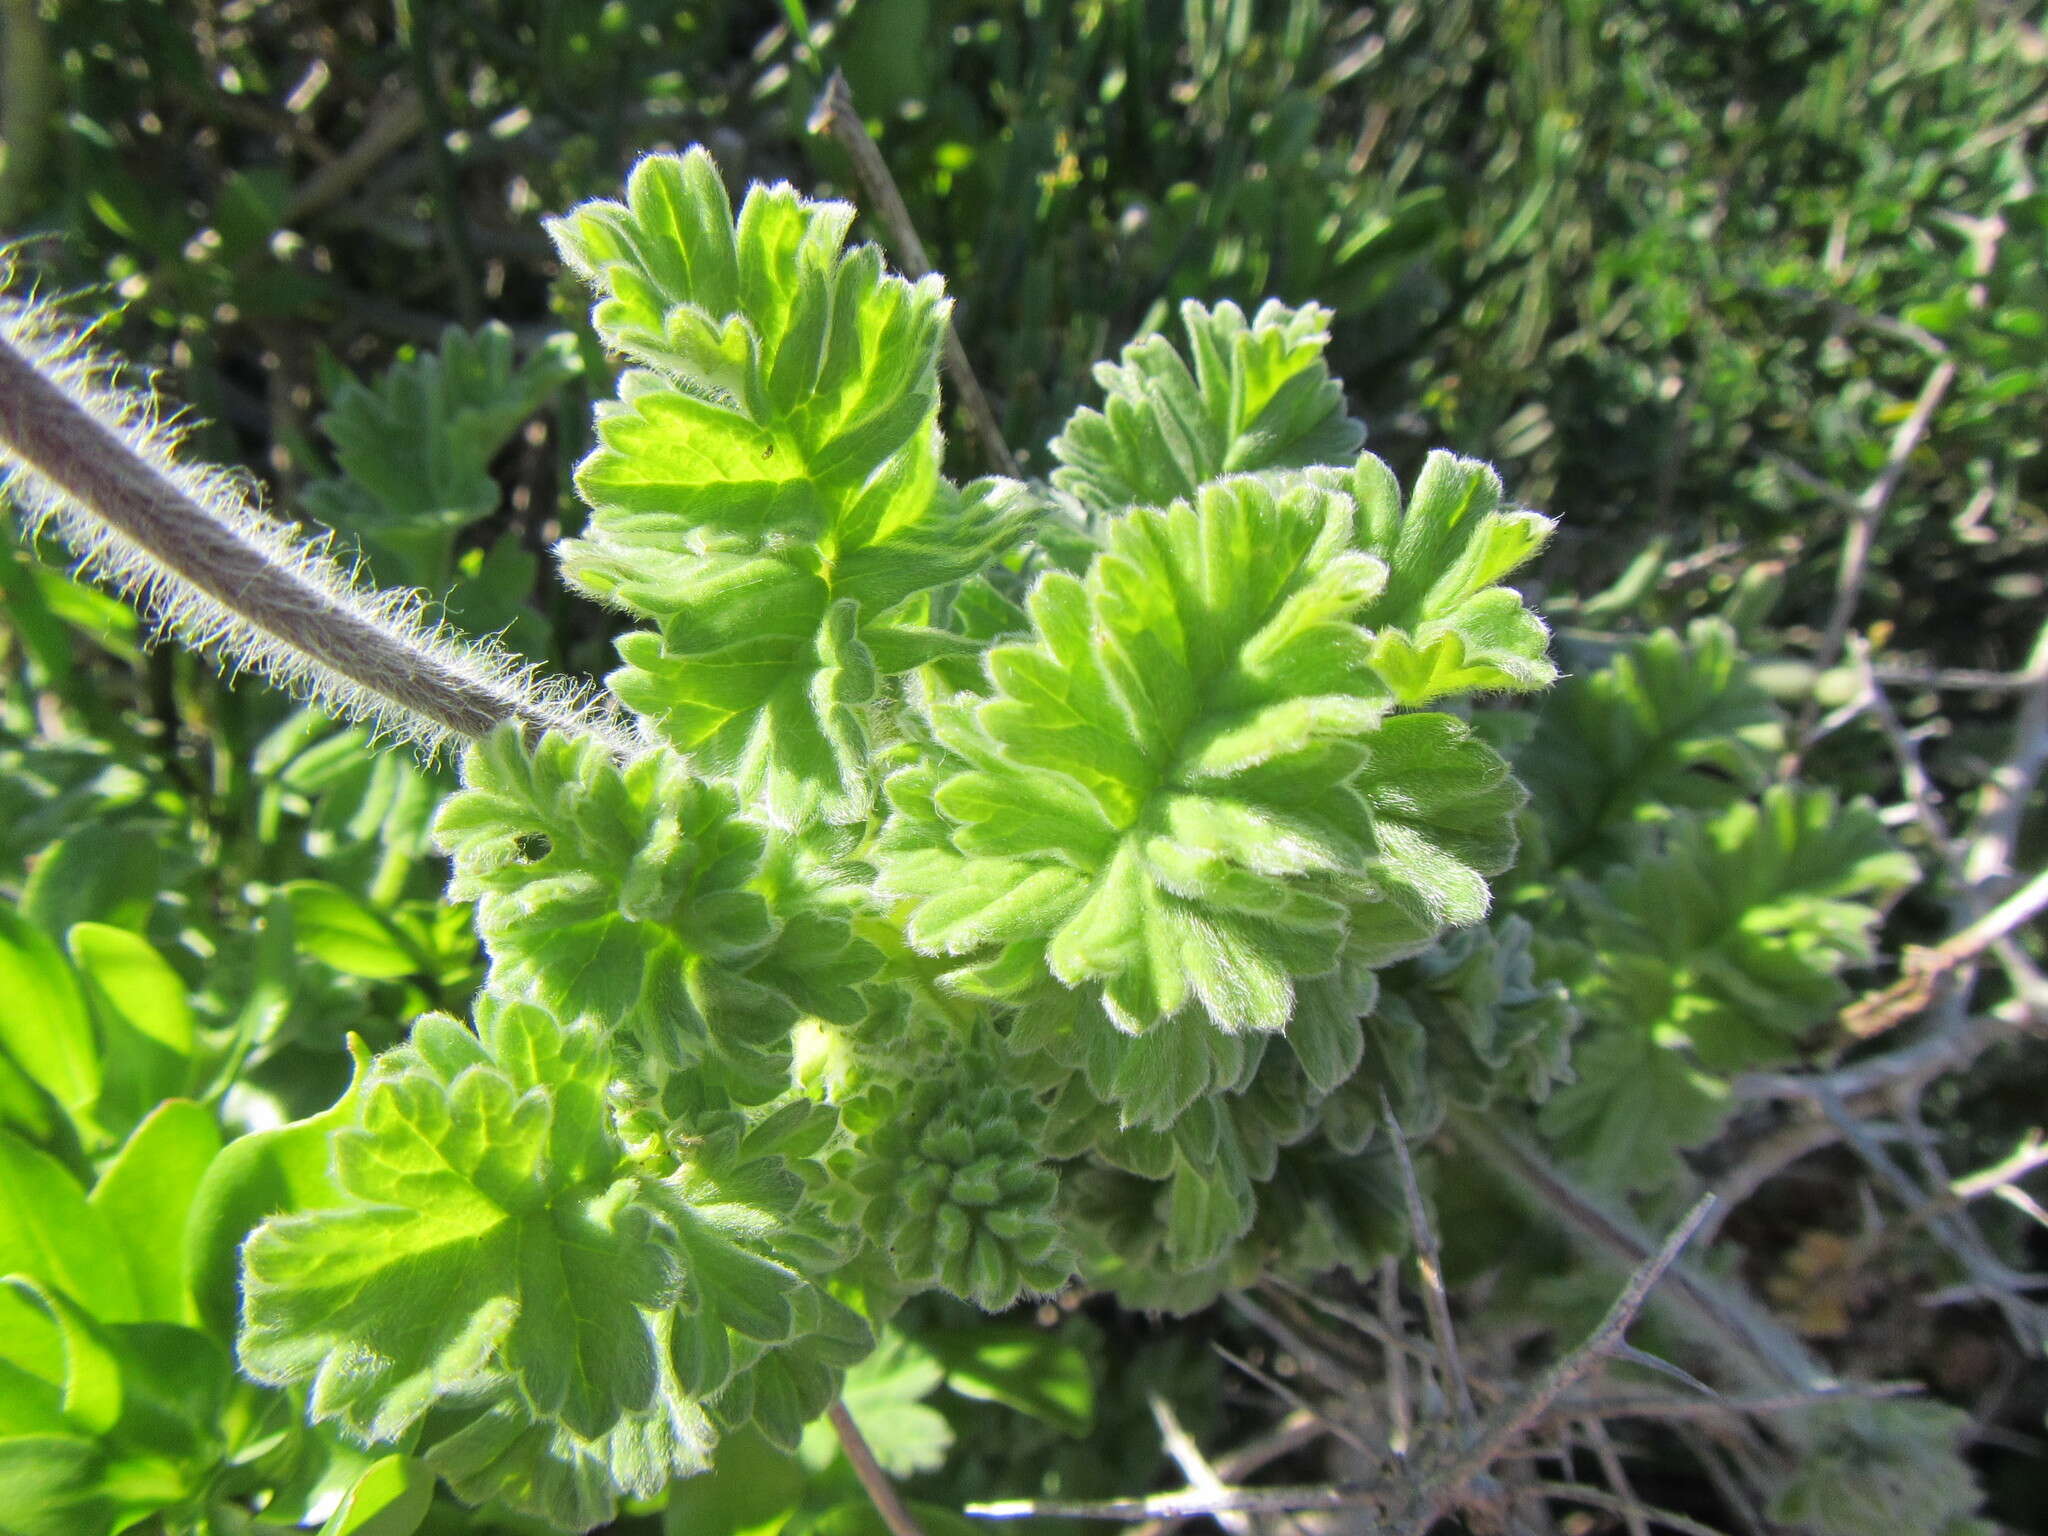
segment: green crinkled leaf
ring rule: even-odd
[[[807,1182],[817,1179],[807,1151],[833,1119],[826,1109],[787,1105],[747,1116],[725,1110],[690,1118],[685,1135],[670,1145],[674,1166],[654,1192],[684,1258],[683,1288],[669,1326],[668,1363],[683,1392],[703,1403],[716,1425],[732,1431],[751,1423],[779,1447],[794,1448],[807,1424],[828,1406],[844,1370],[873,1347],[865,1320],[823,1290],[817,1278],[846,1261],[845,1237],[826,1219]]]
[[[1369,964],[1381,965],[1415,952],[1444,929],[1477,923],[1491,901],[1486,879],[1509,868],[1517,848],[1515,817],[1526,797],[1503,760],[1463,722],[1446,714],[1393,715],[1368,740],[1370,755],[1353,786],[1368,806],[1373,834],[1372,852],[1365,865],[1372,902],[1354,908],[1351,940],[1354,951]]]
[[[1580,1017],[1562,983],[1543,974],[1533,950],[1534,932],[1523,918],[1513,916],[1448,934],[1429,950],[1383,978],[1382,1006],[1404,1008],[1416,1021],[1427,1044],[1428,1076],[1444,1095],[1467,1107],[1480,1108],[1499,1098],[1543,1103],[1556,1086],[1573,1080],[1572,1043]],[[1432,1123],[1402,1113],[1402,1126],[1415,1133]]]
[[[1541,1115],[1545,1134],[1596,1183],[1609,1188],[1647,1188],[1663,1184],[1672,1176],[1672,1150],[1705,1142],[1718,1130],[1727,1107],[1725,1084],[1699,1067],[1685,1051],[1683,1038],[1649,1032],[1592,1031],[1572,1054],[1577,1081],[1554,1096]]]
[[[1433,1135],[1449,1102],[1479,1109],[1498,1098],[1541,1101],[1572,1076],[1571,1042],[1580,1020],[1563,985],[1541,974],[1531,951],[1532,931],[1521,917],[1509,917],[1445,933],[1420,953],[1375,975],[1361,955],[1348,955],[1344,968],[1304,989],[1304,1015],[1321,1018],[1332,1034],[1344,1023],[1349,1065],[1333,1083],[1327,1070],[1319,1078],[1293,1027],[1288,1036],[1294,1058],[1271,1052],[1244,1098],[1271,1097],[1276,1123],[1285,1124],[1286,1107],[1299,1098],[1320,1137],[1342,1152],[1360,1152],[1384,1134],[1383,1093],[1409,1137]]]
[[[1126,346],[1118,362],[1098,364],[1094,375],[1107,394],[1102,410],[1079,409],[1050,448],[1062,466],[1053,472],[1053,485],[1097,513],[1164,504],[1193,495],[1211,481],[1236,473],[1342,462],[1358,449],[1365,429],[1345,414],[1343,394],[1324,361],[1331,313],[1313,304],[1291,309],[1269,299],[1249,321],[1233,302],[1209,308],[1188,300],[1180,310],[1193,367],[1165,336],[1153,335]]]
[[[1360,459],[1348,482],[1359,507],[1360,545],[1385,560],[1391,574],[1384,590],[1358,616],[1374,633],[1373,664],[1403,705],[1414,706],[1451,695],[1494,690],[1525,691],[1547,687],[1558,675],[1547,654],[1548,631],[1514,591],[1497,583],[1539,553],[1555,526],[1551,520],[1531,511],[1502,509],[1503,487],[1491,467],[1439,451],[1430,454],[1404,507],[1398,482],[1384,463],[1369,454]]]
[[[1275,474],[1227,479],[1167,511],[1136,511],[1107,529],[1105,552],[1081,581],[1057,572],[1042,577],[1028,601],[1034,638],[989,653],[993,698],[934,706],[932,730],[953,771],[909,768],[890,785],[893,815],[880,847],[884,891],[911,900],[907,934],[920,951],[965,959],[953,985],[1021,1007],[1014,1044],[1086,1073],[1091,1091],[1137,1123],[1164,1127],[1206,1091],[1240,1084],[1247,1057],[1219,1041],[1287,1026],[1304,982],[1331,970],[1347,943],[1370,965],[1421,949],[1446,926],[1474,922],[1487,910],[1487,879],[1511,860],[1520,792],[1501,759],[1453,718],[1433,714],[1385,716],[1386,691],[1370,663],[1370,634],[1351,619],[1382,587],[1384,564],[1355,548],[1354,503],[1345,491],[1304,476]],[[1041,988],[1046,978],[1088,999],[1070,1010]]]
[[[651,1318],[673,1303],[682,1283],[678,1255],[636,1174],[617,1175],[620,1152],[599,1112],[610,1070],[601,1041],[588,1024],[564,1030],[537,1008],[513,1004],[483,1011],[481,1040],[447,1019],[423,1019],[410,1046],[381,1059],[363,1093],[356,1124],[333,1136],[335,1179],[346,1205],[271,1218],[243,1248],[245,1309],[239,1347],[243,1368],[266,1383],[308,1387],[310,1414],[364,1441],[395,1441],[445,1397],[489,1395],[510,1384],[533,1412],[587,1439],[604,1435],[623,1413],[646,1412],[656,1397],[659,1349]],[[546,1063],[548,1079],[528,1076],[535,1063]]]
[[[348,1125],[334,1133],[334,1181],[325,1205],[271,1217],[244,1246],[242,1367],[262,1382],[305,1390],[310,1415],[364,1444],[406,1440],[465,1499],[504,1506],[572,1530],[612,1519],[619,1497],[651,1498],[674,1477],[703,1469],[719,1432],[753,1423],[778,1444],[792,1445],[871,1343],[863,1321],[823,1291],[814,1277],[844,1258],[791,1160],[819,1144],[818,1107],[796,1104],[754,1115],[707,1109],[628,1147],[618,1127],[640,1125],[600,1030],[588,1021],[565,1026],[534,1004],[487,993],[478,1003],[476,1032],[438,1014],[420,1019],[407,1043],[377,1060]]]
[[[1783,732],[1778,710],[1744,670],[1735,633],[1719,620],[1699,620],[1683,636],[1667,629],[1638,642],[1597,672],[1567,679],[1544,701],[1535,735],[1515,756],[1516,768],[1530,786],[1534,825],[1542,829],[1549,864],[1585,867],[1590,874],[1624,850],[1631,827],[1668,816],[1673,809],[1716,810],[1763,786],[1771,776]]]
[[[442,1416],[459,1427],[443,1436],[430,1420],[426,1455],[464,1497],[509,1503],[565,1526],[611,1518],[613,1495],[652,1498],[677,1472],[700,1470],[713,1436],[756,1429],[771,1443],[789,1449],[839,1391],[844,1371],[872,1347],[865,1322],[824,1292],[804,1271],[840,1261],[834,1238],[805,1206],[804,1183],[788,1160],[814,1137],[815,1106],[790,1105],[749,1122],[726,1111],[703,1118],[649,1164],[670,1170],[648,1188],[682,1264],[676,1307],[661,1320],[660,1390],[651,1409],[626,1414],[605,1434],[592,1440],[531,1416],[520,1404],[502,1400],[480,1414]]]
[[[1918,876],[1914,861],[1895,846],[1869,805],[1841,806],[1829,792],[1777,785],[1758,804],[1740,803],[1711,819],[1687,818],[1672,824],[1661,849],[1635,865],[1618,868],[1581,902],[1596,965],[1575,993],[1590,1020],[1586,1039],[1574,1056],[1581,1081],[1560,1091],[1545,1112],[1545,1125],[1602,1177],[1634,1187],[1668,1178],[1670,1148],[1697,1144],[1717,1130],[1727,1075],[1791,1061],[1803,1036],[1849,1001],[1843,968],[1869,959],[1883,903]]]
[[[1657,980],[1621,975],[1588,995],[1595,1015],[1682,1029],[1705,1065],[1728,1073],[1782,1060],[1801,1035],[1850,999],[1842,968],[1872,959],[1874,931],[1890,898],[1918,878],[1918,866],[1891,838],[1870,804],[1842,804],[1828,791],[1777,785],[1756,804],[1738,804],[1711,820],[1674,823],[1658,856],[1612,874],[1589,903],[1591,938],[1603,966],[1618,972],[1639,961]]]
[[[595,323],[606,342],[643,365],[622,378],[618,400],[599,409],[598,444],[577,475],[593,513],[584,534],[562,548],[565,573],[586,590],[655,623],[623,640],[614,691],[702,771],[734,777],[741,795],[777,824],[860,820],[870,807],[870,715],[879,681],[958,648],[924,625],[914,598],[973,575],[1016,538],[1032,506],[1022,487],[992,481],[957,491],[939,473],[937,354],[949,307],[936,277],[912,284],[886,273],[873,247],[844,248],[851,208],[802,200],[787,185],[752,188],[737,218],[707,154],[643,159],[622,203],[593,202],[550,226],[565,259],[598,290]]]
[[[1224,1291],[1249,1285],[1271,1270],[1310,1275],[1343,1265],[1362,1275],[1407,1243],[1401,1186],[1390,1154],[1377,1150],[1362,1155],[1338,1150],[1314,1137],[1279,1152],[1271,1176],[1256,1182],[1248,1193],[1255,1213],[1248,1227],[1206,1264],[1180,1263],[1169,1255],[1168,1193],[1160,1183],[1102,1166],[1077,1169],[1065,1182],[1063,1206],[1089,1284],[1115,1291],[1125,1306],[1184,1314],[1210,1306]]]
[[[1972,1429],[1967,1413],[1941,1402],[1900,1399],[1823,1404],[1786,1427],[1792,1451],[1786,1475],[1771,1496],[1769,1517],[1827,1536],[1858,1536],[1877,1529],[1908,1536],[1986,1536],[1997,1527],[1974,1516],[1984,1501],[1984,1490],[1959,1450]]]
[[[476,1406],[459,1406],[429,1415],[423,1435],[422,1457],[464,1501],[505,1508],[563,1530],[583,1532],[616,1519],[619,1497],[652,1498],[676,1476],[689,1476],[708,1468],[713,1431],[702,1409],[667,1391],[646,1408],[623,1412],[607,1432],[594,1438],[581,1436],[559,1422],[537,1417],[509,1391]]]
[[[471,333],[452,326],[444,330],[438,350],[400,359],[368,386],[342,375],[328,389],[329,407],[320,419],[346,480],[319,482],[306,493],[312,510],[372,539],[402,552],[446,541],[455,529],[497,508],[501,492],[489,473],[490,461],[518,428],[578,369],[577,356],[569,336],[553,337],[522,361],[515,360],[512,332],[493,322]]]
[[[529,752],[509,728],[473,749],[465,761],[463,790],[443,804],[435,834],[456,863],[450,895],[477,900],[477,921],[501,987],[531,992],[564,1018],[590,1017],[632,1041],[651,1063],[668,1069],[714,1059],[729,1087],[759,1100],[787,1087],[788,1031],[801,1012],[850,1021],[862,1008],[854,986],[874,970],[874,957],[830,911],[778,914],[754,884],[768,854],[766,834],[739,820],[731,790],[690,778],[673,754],[653,749],[620,768],[597,742],[546,736]]]
[[[884,862],[885,885],[919,900],[908,931],[919,949],[966,956],[991,943],[1033,940],[1062,985],[1097,988],[1112,1019],[1139,1032],[1193,1004],[1225,1030],[1281,1028],[1291,1008],[1293,977],[1327,970],[1342,939],[1342,877],[1359,863],[1370,828],[1349,782],[1364,755],[1354,742],[1380,719],[1381,691],[1361,658],[1362,635],[1345,620],[1384,577],[1376,563],[1348,551],[1349,502],[1297,481],[1242,478],[1205,490],[1198,506],[1135,514],[1112,530],[1109,548],[1083,581],[1053,572],[1030,595],[1035,640],[989,653],[993,699],[942,724],[941,739],[971,766],[937,786],[934,807],[952,828],[949,849],[916,849]]]

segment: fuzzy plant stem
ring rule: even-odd
[[[95,412],[92,403],[120,403],[122,397],[52,369],[37,336],[0,332],[0,457],[25,505],[51,514],[84,559],[157,608],[165,625],[196,596],[212,618],[198,640],[238,665],[255,665],[328,704],[429,744],[448,736],[478,738],[508,720],[536,729],[589,723],[563,689],[535,685],[524,669],[485,646],[459,644],[421,620],[417,603],[362,589],[342,567],[317,549],[294,546],[277,525],[246,511],[227,517],[210,510],[168,471],[163,455],[136,451],[134,424]]]

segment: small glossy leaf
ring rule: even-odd
[[[115,1348],[98,1324],[61,1290],[50,1288],[18,1274],[3,1282],[49,1315],[59,1334],[64,1352],[62,1411],[72,1426],[97,1436],[107,1436],[122,1418],[123,1400],[122,1372]]]
[[[0,1129],[0,1274],[19,1274],[70,1298],[103,1322],[122,1321],[140,1316],[136,1288],[126,1257],[103,1216],[89,1205],[84,1192],[61,1163]]]
[[[922,1401],[940,1386],[946,1371],[929,1353],[898,1333],[884,1333],[873,1355],[848,1371],[841,1398],[883,1470],[900,1479],[941,1467],[953,1442],[953,1431],[944,1417]]]
[[[54,942],[10,907],[0,907],[0,1046],[32,1081],[49,1093],[78,1126],[82,1140],[97,1141],[99,1132],[93,1113],[102,1087],[102,1065],[87,1003],[72,968]]]
[[[102,1118],[117,1126],[134,1122],[160,1101],[190,1090],[194,1068],[195,1025],[184,980],[141,935],[98,923],[81,923],[69,930],[68,947],[98,1021],[106,1055]]]
[[[282,887],[290,902],[297,943],[303,952],[345,974],[371,979],[391,979],[419,974],[428,968],[423,957],[394,924],[353,893],[335,885],[317,880],[299,880]]]
[[[989,1323],[970,1329],[937,1330],[923,1339],[945,1366],[947,1387],[966,1397],[999,1403],[1052,1425],[1069,1435],[1083,1436],[1094,1427],[1095,1375],[1083,1338],[1088,1325],[1070,1322],[1056,1330]]]
[[[322,1528],[318,1536],[414,1536],[424,1521],[433,1500],[435,1477],[431,1470],[411,1456],[393,1454],[376,1461],[357,1478]]]
[[[50,935],[65,934],[78,922],[94,921],[141,933],[155,907],[161,886],[162,845],[151,829],[130,825],[91,825],[75,830],[41,855],[23,893],[22,913]]]
[[[250,1231],[266,1217],[278,1211],[319,1209],[340,1198],[331,1173],[330,1134],[352,1124],[371,1060],[367,1049],[353,1034],[347,1040],[353,1063],[352,1083],[331,1108],[302,1120],[236,1138],[213,1159],[195,1192],[185,1231],[185,1272],[205,1325],[220,1339],[234,1337],[239,1290],[236,1280],[239,1250]]]
[[[87,1202],[103,1219],[130,1262],[142,1319],[176,1323],[197,1322],[197,1314],[186,1285],[186,1227],[199,1189],[223,1143],[213,1112],[189,1100],[172,1100],[159,1105],[132,1134],[96,1183]]]

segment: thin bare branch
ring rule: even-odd
[[[1898,426],[1879,474],[1858,498],[1854,515],[1844,537],[1835,598],[1817,653],[1817,663],[1824,672],[1837,662],[1867,578],[1869,559],[1883,514],[1901,482],[1911,457],[1926,434],[1958,371],[1954,360],[1945,356],[1931,371],[1910,413]]]
[[[1225,1488],[1224,1482],[1208,1462],[1180,1422],[1171,1405],[1162,1395],[1155,1391],[1147,1394],[1147,1401],[1164,1448],[1186,1478],[1190,1487],[1217,1493]],[[1235,1536],[1247,1536],[1254,1529],[1247,1516],[1240,1512],[1222,1511],[1215,1516],[1218,1525]]]
[[[1730,1215],[1763,1185],[1800,1160],[1841,1140],[1839,1131],[1823,1117],[1800,1118],[1757,1140],[1713,1186],[1718,1202],[1697,1236],[1697,1245],[1703,1250],[1711,1244]],[[1895,1128],[1871,1126],[1872,1133],[1882,1139],[1900,1134]]]
[[[1672,1320],[1718,1348],[1723,1365],[1752,1386],[1772,1391],[1787,1387],[1805,1390],[1833,1381],[1831,1373],[1792,1334],[1745,1295],[1704,1271],[1683,1263],[1674,1265],[1653,1299]],[[1605,1206],[1509,1128],[1484,1116],[1453,1109],[1451,1126],[1460,1146],[1473,1153],[1573,1235],[1593,1249],[1633,1267],[1646,1261],[1657,1250],[1630,1215]]]
[[[285,205],[283,224],[296,225],[341,199],[426,126],[426,112],[420,95],[410,87],[400,87],[372,107],[366,125],[350,144],[298,187]]]
[[[1892,664],[1875,666],[1875,674],[1884,684],[1903,687],[1970,692],[2021,692],[2038,685],[2038,678],[2026,671],[2008,673],[1958,668],[1917,668]]]
[[[1569,1500],[1626,1515],[1633,1501],[1590,1485],[1561,1482],[1535,1482],[1520,1490],[1525,1495]],[[1724,1533],[1682,1514],[1651,1506],[1634,1505],[1641,1518],[1686,1536],[1726,1536]]]
[[[1294,1410],[1270,1431],[1235,1451],[1216,1459],[1212,1465],[1219,1478],[1227,1483],[1239,1481],[1267,1465],[1311,1444],[1327,1433],[1328,1427],[1319,1416],[1307,1410]],[[1150,1521],[1132,1528],[1125,1536],[1171,1536],[1191,1517],[1173,1517]]]
[[[1600,1323],[1581,1344],[1557,1363],[1532,1390],[1493,1416],[1480,1437],[1441,1472],[1432,1474],[1403,1527],[1414,1536],[1422,1536],[1475,1479],[1483,1475],[1552,1408],[1559,1398],[1608,1357],[1623,1347],[1626,1333],[1660,1280],[1667,1274],[1714,1204],[1713,1195],[1704,1195],[1655,1253],[1637,1268]]]
[[[1955,1179],[1951,1184],[1951,1193],[1956,1199],[1967,1201],[1994,1193],[2022,1177],[2048,1164],[2048,1140],[2044,1140],[2041,1130],[2037,1127],[2029,1130],[2014,1151],[2005,1158],[1975,1173]]]
[[[2017,1274],[1991,1254],[1973,1228],[1957,1221],[1952,1213],[1929,1215],[1928,1228],[1986,1295],[1997,1301],[2023,1347],[2039,1353],[2046,1315],[2019,1292],[2036,1278]],[[1815,1102],[1839,1128],[1850,1145],[1911,1212],[1925,1209],[1937,1203],[1869,1134],[1836,1094],[1824,1087],[1816,1091]]]
[[[2044,624],[2033,646],[2024,674],[2029,680],[2015,722],[2011,754],[1988,776],[1964,866],[1965,877],[1974,885],[2010,877],[2025,808],[2048,763],[2048,624]]]
[[[872,209],[887,231],[900,269],[915,280],[933,271],[906,205],[885,162],[854,106],[851,91],[841,72],[835,70],[814,106],[807,126],[812,133],[829,135],[847,153]],[[949,323],[945,332],[944,355],[946,366],[988,460],[999,473],[1017,479],[1021,473],[953,324]]]
[[[1427,1214],[1406,1137],[1384,1089],[1380,1095],[1383,1119],[1392,1140],[1407,1208],[1430,1329],[1446,1380],[1446,1389],[1461,1433],[1469,1433],[1475,1424],[1476,1413],[1458,1347],[1441,1270],[1441,1254],[1437,1236]]]
[[[1261,1280],[1261,1288],[1282,1292],[1288,1297],[1356,1330],[1375,1341],[1383,1350],[1399,1352],[1425,1369],[1436,1369],[1438,1363],[1432,1347],[1402,1331],[1396,1332],[1380,1318],[1333,1297],[1322,1295],[1277,1273]],[[1474,1382],[1475,1394],[1485,1395],[1484,1383]],[[1398,1286],[1398,1260],[1387,1260],[1395,1266]]]
[[[1291,1411],[1315,1415],[1327,1430],[1369,1461],[1377,1461],[1380,1453],[1352,1428],[1341,1420],[1322,1413],[1298,1393],[1270,1373],[1264,1371],[1220,1344],[1212,1343],[1211,1347],[1218,1357],[1288,1405]]]
[[[1137,1498],[1098,1500],[1029,1499],[969,1503],[962,1512],[973,1519],[998,1520],[1061,1518],[1125,1522],[1196,1518],[1234,1511],[1255,1514],[1380,1507],[1387,1499],[1387,1490],[1375,1484],[1335,1483],[1257,1488],[1187,1489]]]
[[[1714,1440],[1695,1428],[1679,1427],[1677,1435],[1691,1451],[1726,1507],[1735,1518],[1745,1536],[1769,1536],[1760,1515],[1729,1464],[1730,1458]]]
[[[1891,748],[1908,799],[1930,843],[1944,861],[1954,866],[1959,855],[1950,829],[1939,809],[1942,796],[1923,766],[1917,746],[1896,713],[1873,664],[1868,639],[1855,634],[1847,640],[1851,658],[1857,670],[1875,722]]]
[[[1958,1014],[1943,1020],[1911,1044],[1823,1073],[1745,1073],[1732,1080],[1728,1090],[1732,1101],[1791,1100],[1813,1101],[1817,1089],[1824,1086],[1851,1104],[1908,1087],[1916,1087],[1963,1068],[1993,1046],[2020,1035],[2048,1018],[2038,1006],[2016,997],[1975,1017]]]
[[[1405,1459],[1409,1453],[1412,1437],[1412,1413],[1409,1397],[1406,1349],[1383,1343],[1389,1419],[1389,1449],[1397,1459]],[[1405,1332],[1399,1297],[1399,1271],[1397,1262],[1390,1258],[1382,1262],[1378,1279],[1379,1321],[1391,1337],[1398,1339]]]
[[[1602,1471],[1619,1503],[1619,1510],[1631,1536],[1649,1536],[1648,1518],[1644,1507],[1636,1496],[1611,1436],[1602,1422],[1596,1418],[1589,1417],[1579,1421],[1579,1428],[1593,1449]]]
[[[2010,935],[2048,909],[2048,870],[2044,870],[2004,901],[1940,943],[1932,947],[1908,946],[1902,959],[1902,976],[1886,987],[1857,1000],[1841,1011],[1841,1028],[1854,1038],[1867,1038],[1896,1026],[1929,1006],[1941,984],[1988,949],[2005,944]],[[2031,960],[2017,949],[2008,962],[2022,991],[2033,991]]]
[[[827,1411],[828,1418],[852,1469],[892,1536],[925,1536],[922,1528],[904,1503],[894,1483],[876,1460],[870,1447],[842,1400],[835,1399]]]
[[[1772,1416],[1850,1399],[1878,1399],[1917,1394],[1926,1389],[1917,1381],[1873,1384],[1848,1383],[1839,1387],[1803,1392],[1758,1395],[1593,1397],[1564,1399],[1558,1406],[1575,1414],[1601,1419],[1642,1418],[1661,1420],[1704,1420]]]

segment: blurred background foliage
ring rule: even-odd
[[[291,488],[322,470],[323,359],[366,368],[488,314],[522,334],[570,321],[537,216],[607,190],[643,150],[707,141],[735,181],[788,176],[815,190],[853,190],[839,151],[803,131],[824,70],[842,68],[960,309],[964,339],[1026,464],[1091,388],[1087,367],[1188,298],[1325,302],[1340,317],[1331,359],[1382,454],[1401,462],[1436,444],[1493,459],[1522,498],[1564,518],[1555,585],[1571,592],[1603,587],[1652,538],[1681,555],[1731,543],[1751,559],[1795,556],[1842,517],[1826,490],[1868,480],[1937,355],[1961,370],[1908,474],[1871,589],[1906,643],[1941,644],[1950,665],[2010,665],[2044,590],[2040,394],[2048,361],[2048,206],[2039,189],[2046,43],[2024,7],[1936,0],[1473,0],[1348,7],[1303,0],[856,1],[838,6],[410,0],[396,6],[9,0],[9,144],[0,219],[59,280],[96,288],[130,349],[175,366],[191,401]],[[570,517],[553,452],[524,467],[539,514]],[[1793,559],[1788,618],[1822,611],[1828,568]],[[1727,579],[1726,559],[1694,568],[1696,590]]]

